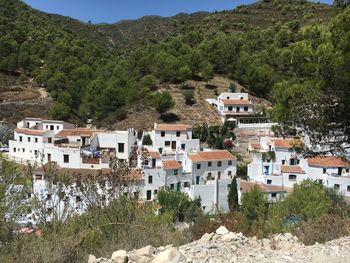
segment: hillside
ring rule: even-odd
[[[5,75],[17,75],[22,80],[34,82],[47,89],[54,101],[53,105],[49,113],[51,117],[77,122],[83,124],[90,118],[97,126],[109,126],[135,118],[129,113],[141,110],[136,105],[142,105],[147,109],[146,116],[153,114],[153,96],[167,87],[171,90],[183,82],[197,80],[204,82],[212,80],[213,75],[224,76],[241,84],[252,94],[284,105],[291,101],[285,98],[278,102],[281,98],[275,88],[284,81],[291,81],[298,85],[319,79],[327,79],[321,85],[322,90],[336,83],[329,79],[327,70],[323,66],[323,61],[320,57],[324,55],[323,44],[327,42],[335,49],[339,49],[334,38],[332,38],[330,22],[339,11],[328,5],[298,1],[279,0],[273,1],[261,1],[252,5],[238,7],[233,10],[210,13],[181,14],[168,18],[153,16],[145,17],[132,21],[124,21],[114,24],[96,24],[82,23],[71,18],[47,14],[33,9],[18,0],[0,0],[1,10],[0,28],[3,33],[0,39],[0,70]],[[182,105],[177,92],[173,92],[178,107]],[[280,120],[290,115],[283,113],[275,117]],[[345,83],[341,77],[337,77],[336,82]],[[183,122],[192,117],[188,116],[182,116]],[[334,70],[340,76],[345,75],[338,70]],[[334,52],[330,50],[330,54],[343,54]],[[339,29],[344,24],[339,22]]]

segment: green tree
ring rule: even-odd
[[[146,134],[143,138],[142,144],[145,145],[152,145],[152,143],[153,143],[150,135],[148,134]]]
[[[262,227],[263,227],[267,214],[267,199],[265,194],[261,191],[259,187],[255,185],[250,191],[243,194],[242,199],[242,213],[246,219],[247,221],[248,226],[252,226],[254,224],[252,223],[257,223]]]
[[[161,114],[165,113],[169,110],[175,106],[175,102],[169,92],[165,91],[166,92],[157,92],[154,97],[155,107],[157,111]]]
[[[194,98],[194,92],[189,90],[185,90],[184,92],[183,90],[183,94],[185,99],[185,103],[188,105],[193,105],[195,103]]]
[[[306,221],[312,219],[317,218],[327,213],[330,208],[331,202],[328,196],[327,196],[325,187],[321,184],[315,181],[308,180],[304,180],[302,183],[294,185],[293,190],[287,197],[285,201],[287,205],[289,213],[302,217]]]
[[[237,209],[238,207],[238,198],[237,185],[237,181],[236,177],[234,177],[231,182],[228,195],[228,204],[231,212]]]

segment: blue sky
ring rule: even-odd
[[[198,11],[211,11],[228,9],[232,9],[236,6],[242,4],[247,4],[255,2],[255,0],[21,0],[24,2],[37,9],[50,13],[54,13],[72,17],[86,22],[90,20],[94,23],[106,22],[111,23],[126,19],[135,19],[147,15],[152,15],[171,16],[181,12],[191,13]],[[323,0],[319,2],[331,3],[333,0]]]

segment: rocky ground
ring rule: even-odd
[[[276,235],[269,239],[265,239],[259,240],[255,238],[247,238],[243,234],[230,232],[224,227],[219,227],[216,232],[211,234],[205,233],[201,239],[177,248],[170,245],[163,247],[156,248],[149,246],[136,250],[128,252],[121,250],[114,252],[110,259],[98,258],[90,254],[88,263],[105,263],[109,262],[118,263],[178,263],[183,262],[189,263],[206,262],[210,263],[219,262],[312,262],[322,263],[329,262],[335,263],[346,262],[350,262],[350,237],[345,237],[322,244],[316,244],[312,246],[306,246],[299,242],[298,239],[290,234]]]

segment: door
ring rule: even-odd
[[[172,141],[172,149],[175,150],[176,148],[176,141]]]
[[[152,161],[152,167],[154,168],[156,165],[156,159],[153,158]]]
[[[48,162],[51,162],[51,153],[50,155],[48,152],[47,157]]]
[[[338,169],[338,175],[341,176],[342,174],[342,168],[340,166]]]

